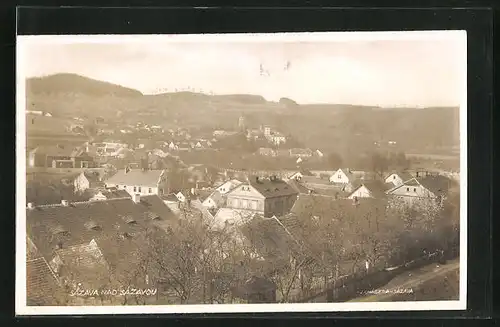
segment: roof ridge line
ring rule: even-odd
[[[114,198],[102,200],[97,200],[79,201],[73,202],[69,201],[69,204],[80,204],[95,203],[112,201],[119,200],[131,199],[131,197],[122,197],[118,198]],[[36,207],[42,208],[53,207],[64,207],[64,205],[59,203],[57,204],[45,204],[37,205]],[[149,195],[144,195],[147,196]]]

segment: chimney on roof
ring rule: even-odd
[[[66,207],[70,206],[69,205],[69,201],[67,200],[61,200],[61,204]]]
[[[34,207],[34,203],[30,202],[28,203],[27,204],[28,209],[34,209],[35,205]]]
[[[132,198],[135,203],[140,203],[140,198],[141,198],[140,194],[136,193],[134,194],[133,194]]]

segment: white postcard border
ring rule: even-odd
[[[18,36],[16,59],[17,63],[16,80],[17,89],[16,98],[16,246],[16,260],[15,301],[16,315],[85,315],[108,314],[170,314],[201,313],[253,313],[276,312],[338,312],[361,311],[384,311],[465,310],[467,290],[467,81],[467,45],[466,31],[444,31],[366,32],[283,33],[263,34],[244,33],[238,34],[164,35],[60,35]],[[266,304],[223,304],[201,305],[154,305],[132,306],[26,306],[26,222],[25,218],[26,198],[26,126],[24,111],[26,107],[25,88],[25,77],[23,67],[23,46],[34,43],[111,43],[164,41],[181,42],[258,42],[269,41],[292,42],[302,41],[315,42],[330,42],[380,40],[416,40],[445,39],[456,38],[463,41],[463,98],[460,105],[460,244],[460,295],[458,301],[379,302]]]

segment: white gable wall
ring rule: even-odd
[[[348,197],[349,199],[360,198],[373,198],[373,197],[370,191],[363,185],[358,188]]]
[[[348,177],[342,170],[343,169],[339,169],[329,178],[330,182],[335,183],[339,183],[346,184],[350,182],[349,178]]]
[[[385,179],[385,183],[391,183],[395,186],[398,186],[403,184],[404,182],[402,178],[396,173],[393,173]]]
[[[210,197],[209,197],[203,201],[202,205],[207,208],[211,209],[212,208],[216,208],[217,206],[217,205],[214,200]]]

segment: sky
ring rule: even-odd
[[[23,75],[27,77],[43,76],[59,73],[74,73],[136,89],[146,94],[188,89],[217,94],[259,94],[271,101],[277,101],[282,97],[288,97],[300,103],[337,103],[359,105],[394,106],[457,106],[463,101],[465,80],[465,35],[453,33],[417,37],[400,33],[398,37],[374,35],[355,38],[344,37],[346,33],[333,33],[316,38],[305,35],[287,38],[286,35],[262,37],[258,35],[221,36],[217,38],[209,36],[178,36],[134,37],[118,36],[96,39],[91,36],[73,36],[29,37],[17,43]]]

